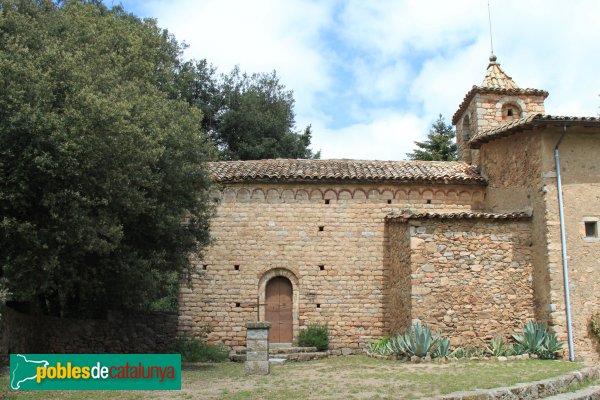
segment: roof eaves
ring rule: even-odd
[[[434,213],[430,212],[420,213],[415,213],[405,212],[401,214],[390,214],[385,217],[385,221],[402,222],[406,222],[410,220],[437,219],[439,220],[450,219],[465,219],[488,220],[520,220],[532,218],[532,213],[529,211],[517,211],[519,212],[505,213],[468,212],[446,213]]]

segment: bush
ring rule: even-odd
[[[391,354],[391,351],[389,347],[390,337],[386,336],[376,340],[368,345],[368,351],[372,354],[376,354],[386,356]]]
[[[228,357],[227,351],[221,346],[209,344],[195,337],[183,336],[176,339],[172,347],[172,352],[181,354],[182,361],[191,362],[220,362],[225,361]]]
[[[300,331],[298,338],[298,344],[303,347],[316,347],[320,351],[324,351],[328,349],[329,342],[328,329],[327,325],[316,324],[308,325],[306,329]]]
[[[496,357],[513,355],[514,350],[512,345],[506,342],[504,338],[500,337],[494,337],[490,342],[490,346],[486,350],[492,355]]]
[[[591,316],[591,330],[592,334],[596,337],[596,339],[600,340],[600,313],[597,313]]]

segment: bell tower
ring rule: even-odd
[[[543,90],[519,87],[510,76],[506,74],[497,61],[497,57],[492,53],[489,58],[489,62],[483,83],[479,86],[474,86],[466,95],[452,119],[452,123],[456,126],[456,134],[459,159],[470,164],[479,165],[479,150],[471,149],[469,143],[472,138],[482,133],[519,119],[532,115],[544,113],[544,101],[549,93]]]

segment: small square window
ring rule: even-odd
[[[319,265],[319,269],[322,271],[325,270],[325,266],[323,265]]]
[[[325,199],[325,203],[326,205],[330,204],[330,199]]]
[[[513,110],[512,108],[508,108],[507,111],[507,116],[513,116]]]
[[[235,307],[237,308],[241,307],[241,303],[235,303]]]
[[[239,271],[240,267],[240,265],[234,265],[234,269],[237,271]]]
[[[588,222],[584,222],[585,226],[585,237],[588,238],[598,238],[598,225],[597,221],[586,221]]]
[[[390,199],[388,199],[387,202],[387,204],[392,204],[392,200]]]
[[[316,306],[316,308],[321,308],[321,304],[317,303]]]
[[[318,229],[320,232],[324,231],[324,226],[319,226]]]

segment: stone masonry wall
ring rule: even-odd
[[[413,320],[420,320],[451,339],[453,345],[466,344],[483,345],[496,336],[508,337],[519,330],[526,321],[534,317],[531,254],[531,235],[529,221],[449,220],[428,220],[411,220],[407,223],[394,222],[401,231],[409,229],[410,235],[411,266],[410,279],[412,285],[410,313]]]
[[[481,149],[481,173],[488,181],[486,200],[488,210],[495,212],[532,211],[532,242],[533,282],[535,297],[536,319],[543,322],[550,322],[549,314],[551,310],[547,244],[546,239],[546,205],[544,199],[542,164],[543,155],[541,143],[542,133],[538,131],[531,131],[518,133],[509,137],[498,139],[483,145]]]
[[[391,333],[402,333],[411,322],[411,257],[409,227],[405,224],[389,223],[386,225],[388,232],[389,266],[389,311],[388,316]]]
[[[385,334],[389,330],[387,290],[388,272],[385,254],[386,242],[384,216],[403,209],[451,211],[484,207],[484,186],[457,186],[350,184],[345,185],[321,183],[299,184],[257,184],[253,186],[231,185],[213,194],[219,203],[211,228],[215,240],[202,260],[194,260],[198,274],[193,279],[193,289],[181,286],[179,331],[196,334],[207,327],[212,330],[208,337],[209,341],[221,342],[235,350],[242,350],[245,346],[245,322],[264,320],[264,289],[269,278],[280,275],[288,277],[293,285],[294,338],[305,324],[320,322],[328,324],[331,338],[330,347],[346,354],[358,351],[372,340]]]
[[[499,96],[494,93],[480,93],[476,94],[459,121],[457,125],[457,142],[460,159],[464,161],[478,166],[480,162],[480,157],[479,150],[474,149],[470,149],[468,143],[464,141],[463,128],[462,121],[467,114],[471,122],[471,138],[477,134],[498,127],[502,124],[507,122],[502,114],[502,109],[505,104],[513,104],[518,106],[521,110],[521,117],[523,118],[532,115],[545,112],[544,99],[543,95],[525,95]]]
[[[8,307],[2,307],[2,327],[0,339],[0,349],[2,354],[17,353],[157,353],[166,352],[172,344],[177,334],[177,315],[164,313],[132,313],[110,312],[107,319],[73,319],[30,315],[19,312]]]
[[[600,160],[598,153],[600,146],[600,138],[598,134],[589,132],[584,128],[569,128],[560,146],[561,178],[562,178],[570,288],[575,357],[590,360],[600,360],[600,343],[592,335],[590,329],[590,318],[593,313],[600,313],[600,240],[585,239],[584,222],[589,219],[600,220]],[[546,206],[546,251],[548,255],[549,306],[550,320],[561,339],[566,341],[567,335],[564,295],[564,282],[562,274],[562,263],[555,165],[553,150],[563,132],[562,128],[556,128],[552,131],[548,130],[543,137],[543,170],[544,184],[542,193]]]

